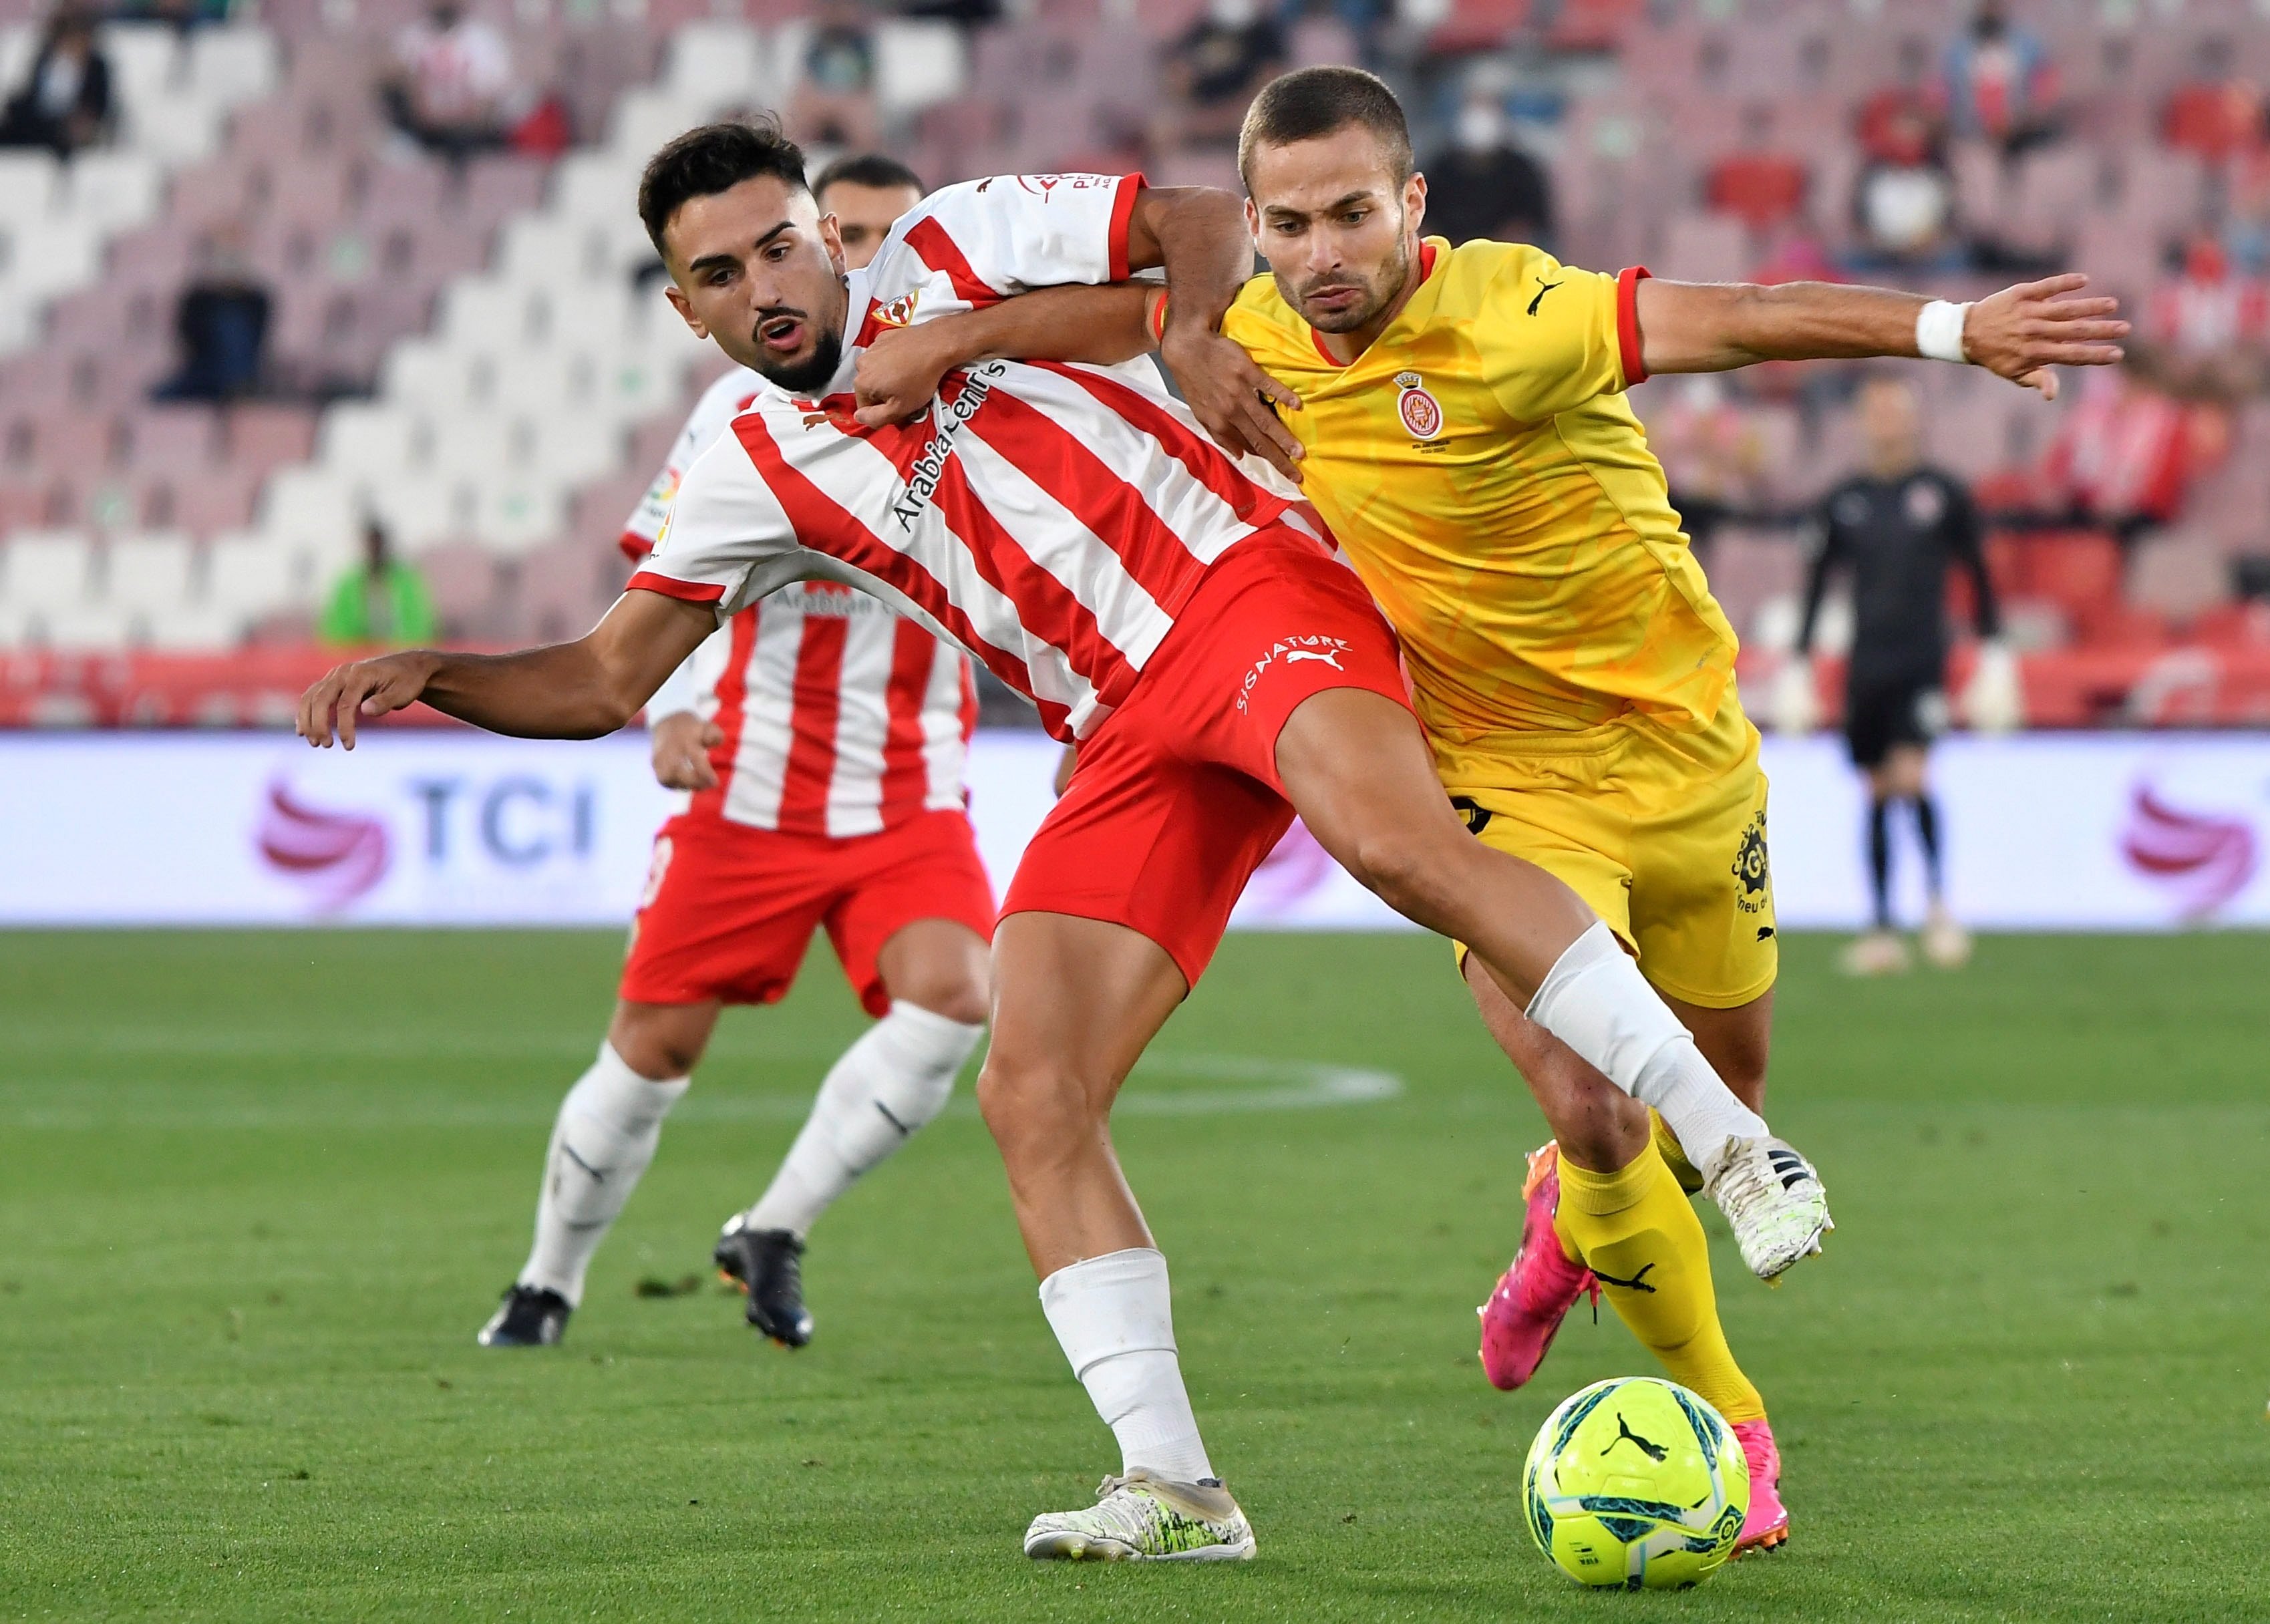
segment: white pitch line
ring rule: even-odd
[[[366,1130],[406,1128],[496,1128],[548,1124],[557,1111],[556,1101],[528,1099],[482,1101],[422,1094],[388,1095],[325,1084],[312,1091],[280,1085],[272,1089],[207,1089],[194,1084],[137,1083],[100,1104],[85,1104],[85,1094],[106,1086],[82,1079],[52,1079],[0,1089],[0,1125],[18,1131]],[[1380,1102],[1400,1096],[1405,1080],[1394,1072],[1312,1061],[1194,1052],[1156,1056],[1139,1064],[1116,1109],[1124,1116],[1198,1116],[1309,1109]],[[671,1115],[677,1122],[801,1121],[810,1110],[812,1094],[747,1093],[723,1081],[712,1089],[695,1088]],[[1208,1079],[1233,1085],[1217,1089],[1146,1089],[1146,1076]],[[949,1109],[957,1116],[976,1116],[976,1103],[964,1095]],[[187,1103],[182,1095],[207,1094],[202,1103]]]

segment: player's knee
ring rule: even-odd
[[[983,959],[974,964],[953,966],[926,975],[911,978],[909,985],[893,988],[894,1001],[910,1004],[938,1016],[967,1026],[983,1026],[990,1019],[990,985]]]
[[[1360,834],[1347,864],[1354,877],[1390,907],[1418,923],[1430,924],[1441,916],[1446,899],[1456,886],[1448,852],[1431,832],[1382,828]]]
[[[706,1049],[711,1023],[686,1018],[682,1012],[670,1006],[620,1006],[609,1029],[608,1041],[625,1064],[640,1076],[661,1082],[689,1075],[699,1063]]]
[[[977,1080],[976,1094],[980,1110],[1005,1158],[1013,1161],[1024,1156],[1048,1153],[1050,1147],[1069,1145],[1092,1129],[1094,1115],[1090,1091],[1066,1067],[1041,1057],[1003,1056],[997,1049],[986,1060]]]

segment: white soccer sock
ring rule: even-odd
[[[1657,1109],[1696,1168],[1710,1170],[1731,1138],[1764,1136],[1768,1125],[1732,1093],[1604,922],[1598,922],[1569,945],[1550,971],[1526,1011],[1529,1019],[1546,1027],[1622,1090]]]
[[[602,1042],[597,1059],[564,1098],[549,1146],[531,1253],[518,1283],[555,1290],[574,1305],[579,1305],[589,1263],[655,1154],[663,1119],[689,1086],[690,1078],[653,1081],[634,1072],[608,1042]]]
[[[801,1240],[817,1218],[861,1175],[885,1160],[944,1109],[961,1069],[984,1034],[984,1026],[962,1024],[901,1000],[841,1057],[823,1081],[811,1114],[768,1189],[747,1214],[746,1223],[755,1230],[788,1230]]]
[[[1051,1273],[1039,1287],[1043,1309],[1071,1365],[1122,1449],[1123,1471],[1139,1465],[1171,1480],[1194,1482],[1213,1477],[1181,1375],[1173,1331],[1168,1278],[1163,1256],[1153,1248],[1125,1250],[1076,1263]]]

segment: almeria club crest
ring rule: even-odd
[[[1402,423],[1416,441],[1431,441],[1440,434],[1443,423],[1443,412],[1436,398],[1424,388],[1420,373],[1406,370],[1395,375],[1394,382],[1398,391],[1397,409]]]

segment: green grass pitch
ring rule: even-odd
[[[2270,1615],[2270,1362],[2264,1259],[2270,1257],[2270,937],[1985,939],[1969,974],[1846,983],[1821,938],[1788,944],[1773,1094],[1777,1125],[1819,1158],[1841,1221],[1829,1250],[1770,1292],[1747,1278],[1713,1213],[1721,1298],[1736,1348],[1767,1394],[1784,1450],[1795,1539],[1686,1595],[1586,1595],[1547,1568],[1519,1522],[1517,1469],[1532,1431],[1559,1397],[1599,1376],[1653,1368],[1616,1323],[1576,1313],[1531,1390],[1499,1396],[1479,1376],[1473,1316],[1517,1233],[1519,1153],[1541,1136],[1534,1109],[1465,1009],[1443,947],[1422,938],[1236,937],[1130,1090],[1155,1106],[1121,1121],[1122,1153],[1174,1266],[1183,1361],[1213,1454],[1257,1524],[1260,1560],[1239,1568],[1035,1567],[1018,1554],[1031,1514],[1081,1502],[1116,1457],[1046,1331],[989,1141],[964,1102],[823,1220],[807,1265],[819,1339],[798,1355],[756,1344],[704,1268],[716,1224],[760,1190],[820,1074],[860,1022],[823,952],[790,1003],[731,1018],[558,1350],[485,1353],[471,1339],[523,1256],[550,1116],[600,1034],[619,941],[601,934],[32,934],[0,938],[0,1618],[555,1618],[957,1620],[2259,1619]],[[1279,1109],[1308,1086],[1294,1061],[1394,1073],[1396,1097]],[[646,1298],[637,1283],[700,1274],[696,1291]]]

